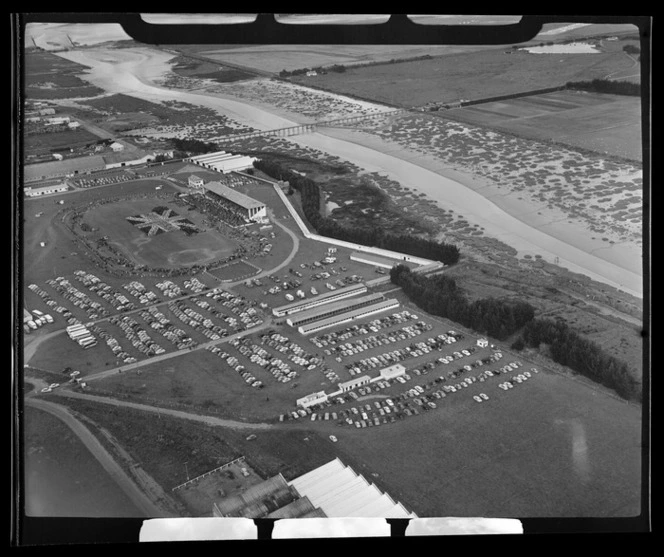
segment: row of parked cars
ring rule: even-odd
[[[91,273],[79,270],[74,272],[74,278],[80,282],[90,290],[106,301],[118,312],[132,310],[136,308],[135,304],[131,301],[123,294],[112,287]]]
[[[261,334],[261,344],[265,345],[282,354],[286,355],[289,360],[309,370],[314,370],[318,365],[322,364],[322,359],[307,352],[299,345],[285,336],[275,332],[270,333]]]
[[[55,279],[50,279],[45,282],[59,293],[63,298],[75,306],[85,311],[88,315],[90,319],[95,319],[108,316],[109,314],[108,310],[100,303],[91,299],[90,297],[73,286],[68,280],[63,277],[58,277]],[[78,322],[73,316],[66,319],[69,324],[74,324]]]
[[[249,301],[242,296],[222,289],[215,289],[206,293],[205,297],[210,298],[218,302],[236,316],[242,323],[242,325],[236,325],[237,330],[244,330],[259,325],[263,322],[263,314],[253,306],[257,305]],[[195,303],[197,298],[193,298]]]
[[[228,366],[235,370],[245,382],[252,387],[257,388],[263,388],[263,383],[246,370],[244,366],[240,364],[238,359],[223,350],[218,346],[209,346],[205,348],[212,353],[218,356],[228,364]]]
[[[176,326],[160,311],[154,306],[150,306],[139,314],[150,327],[172,343],[177,349],[181,350],[195,347],[198,343],[193,340],[184,330]]]
[[[158,344],[150,337],[145,329],[134,319],[131,316],[125,315],[123,316],[112,316],[109,321],[120,328],[123,332],[125,336],[138,351],[148,356],[165,353],[165,349]]]
[[[92,332],[93,332],[98,336],[103,339],[119,361],[129,364],[130,363],[135,363],[137,359],[122,348],[118,340],[107,331],[96,324],[92,324],[87,327]]]
[[[214,323],[211,319],[202,315],[186,305],[185,301],[176,301],[168,304],[168,308],[178,319],[210,340],[220,340],[223,336],[227,336],[227,330],[222,328]],[[229,316],[224,316],[224,320],[232,327],[237,326],[237,320]]]
[[[327,355],[334,355],[336,360],[341,362],[344,357],[351,356],[378,347],[414,338],[422,334],[427,331],[431,330],[432,326],[420,320],[417,324],[406,326],[398,330],[377,335],[371,335],[357,340],[353,342],[340,343],[330,348],[324,350]]]
[[[266,350],[260,346],[253,343],[247,337],[240,339],[235,339],[230,342],[240,353],[246,357],[253,363],[261,367],[271,374],[278,382],[287,383],[295,379],[299,374],[289,364],[278,357],[271,354]]]
[[[138,281],[131,281],[131,282],[124,284],[123,287],[125,290],[138,299],[140,303],[146,305],[151,303],[155,303],[158,299],[157,295],[152,291],[147,289],[143,284]]]
[[[167,280],[160,282],[156,283],[155,286],[162,294],[168,298],[175,298],[183,295],[182,289],[176,284],[173,281]]]
[[[418,316],[410,313],[407,309],[379,319],[375,319],[363,325],[354,325],[343,329],[311,337],[310,339],[314,344],[320,348],[331,346],[347,341],[348,339],[363,335],[369,334],[369,332],[376,333],[382,329],[405,323],[411,320],[417,320]]]

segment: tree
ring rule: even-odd
[[[519,337],[517,340],[512,343],[511,348],[515,350],[520,351],[524,349],[525,345],[524,341],[522,337]]]

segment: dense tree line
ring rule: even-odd
[[[499,340],[504,340],[534,318],[534,309],[530,304],[523,302],[509,302],[491,298],[486,298],[470,302],[458,287],[454,279],[445,275],[426,276],[412,272],[406,265],[397,265],[390,270],[391,283],[401,287],[405,294],[419,307],[431,314],[446,318],[479,332],[484,333]]]
[[[572,89],[620,95],[637,96],[641,96],[641,89],[640,84],[623,81],[617,81],[602,79],[594,79],[590,81],[567,82],[566,87]]]
[[[189,139],[171,138],[171,142],[174,148],[179,151],[183,151],[191,153],[202,154],[218,151],[219,150],[218,145],[211,143],[193,139]]]
[[[549,346],[550,356],[555,362],[568,367],[580,374],[594,381],[614,390],[622,397],[629,400],[641,400],[641,389],[639,384],[633,377],[627,365],[614,357],[607,354],[600,346],[588,339],[583,337],[564,322],[555,320],[538,318],[527,323],[522,334],[526,346],[537,348],[543,343]]]
[[[553,360],[596,382],[612,389],[624,399],[641,401],[641,388],[630,372],[627,364],[606,353],[600,346],[581,335],[562,321],[534,317],[534,308],[525,302],[507,302],[488,297],[470,303],[459,289],[454,279],[444,275],[427,277],[413,272],[403,264],[392,268],[390,272],[391,283],[401,287],[405,294],[420,308],[431,314],[449,319],[475,331],[486,334],[502,341],[523,327],[522,335],[511,347],[520,350],[527,346],[538,349],[542,343],[548,345],[550,356]]]
[[[253,163],[255,167],[275,179],[289,182],[289,186],[300,193],[302,209],[306,219],[318,234],[345,241],[396,251],[410,255],[439,261],[449,265],[458,262],[460,252],[457,246],[414,236],[386,233],[383,229],[343,226],[329,218],[322,216],[320,211],[321,203],[321,195],[319,186],[312,180],[282,167],[277,162],[260,160]]]

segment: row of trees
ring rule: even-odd
[[[254,162],[255,167],[275,179],[279,180],[288,181],[292,188],[300,193],[301,206],[305,217],[318,234],[345,241],[396,251],[414,256],[440,261],[448,265],[454,264],[459,261],[460,252],[457,246],[409,235],[401,235],[388,233],[381,229],[345,226],[341,225],[332,219],[321,215],[321,194],[319,186],[312,180],[284,168],[274,161],[259,160]]]
[[[539,349],[543,344],[548,347],[549,356],[555,361],[596,382],[614,390],[620,396],[628,400],[641,401],[641,386],[634,378],[627,364],[610,355],[599,345],[581,335],[563,321],[534,317],[534,308],[525,302],[508,302],[490,298],[469,302],[452,278],[442,275],[429,277],[414,273],[403,264],[391,268],[390,275],[392,283],[400,287],[416,305],[431,314],[450,319],[466,327],[503,341],[523,327],[522,335],[511,347],[520,350],[526,346]]]
[[[482,299],[470,302],[465,295],[458,287],[455,280],[445,275],[424,276],[413,272],[406,265],[397,265],[390,270],[391,283],[401,287],[404,292],[417,306],[431,314],[449,319],[462,325],[500,340],[504,340],[534,318],[534,309],[530,304],[523,302],[509,302],[491,298]]]
[[[641,96],[641,88],[639,83],[635,83],[624,81],[616,81],[598,78],[590,81],[567,82],[565,87],[572,89],[620,95],[637,96]]]
[[[171,138],[171,142],[174,148],[179,151],[184,151],[197,154],[204,154],[217,151],[219,150],[218,145],[214,143],[205,142],[200,140],[190,139]]]
[[[523,342],[530,347],[539,348],[542,343],[548,345],[551,359],[594,381],[614,390],[622,397],[629,400],[641,401],[641,387],[631,374],[627,364],[606,353],[600,346],[588,339],[583,337],[564,322],[550,319],[539,318],[532,320],[527,323],[522,333]]]

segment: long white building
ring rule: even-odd
[[[210,153],[196,156],[185,159],[187,161],[205,168],[217,171],[217,172],[226,173],[248,169],[253,167],[254,162],[258,158],[228,153],[222,150],[218,152]]]
[[[304,300],[295,301],[285,305],[277,307],[272,309],[273,315],[280,317],[303,311],[322,305],[340,300],[367,292],[367,287],[362,284],[354,284],[339,289],[321,294],[315,297]]]
[[[317,333],[317,332],[359,319],[398,308],[400,304],[398,300],[393,298],[393,299],[382,300],[359,307],[355,309],[335,314],[323,319],[318,320],[298,326],[298,330],[301,334],[306,335]]]
[[[356,309],[375,303],[384,299],[383,293],[375,293],[353,299],[335,301],[318,308],[316,307],[290,315],[286,319],[287,324],[293,327],[297,327],[304,325]]]

